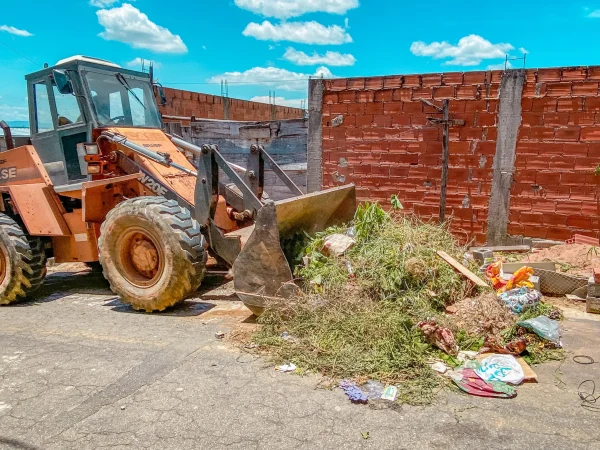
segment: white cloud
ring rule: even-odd
[[[328,51],[323,55],[319,55],[316,51],[311,55],[309,55],[304,52],[296,50],[291,47],[287,49],[283,58],[297,65],[301,65],[305,66],[316,65],[343,66],[353,66],[357,59],[351,54],[342,54],[338,52]]]
[[[307,22],[285,22],[277,24],[273,24],[269,21],[265,21],[261,24],[255,23],[250,23],[243,32],[243,35],[253,37],[259,40],[282,41],[288,41],[306,44],[329,45],[337,45],[352,42],[352,38],[345,29],[337,25],[329,26],[325,26],[315,21]]]
[[[486,70],[502,70],[514,68],[510,61],[504,61],[506,62],[496,64],[492,64],[487,66]]]
[[[287,106],[295,108],[300,108],[303,106],[302,102],[306,100],[302,99],[287,99],[284,97],[275,97],[275,104],[281,106]],[[273,98],[268,96],[256,96],[252,98],[251,97],[250,101],[264,103],[269,103],[269,102],[273,103]]]
[[[589,13],[587,17],[594,18],[600,18],[600,9],[596,10],[595,10]]]
[[[335,14],[345,14],[346,12],[359,6],[359,0],[235,0],[235,4],[239,7],[267,17],[274,17],[280,19],[287,19],[293,17],[297,17],[307,13],[320,12]]]
[[[26,30],[19,29],[11,26],[5,25],[0,25],[0,31],[3,31],[8,33],[11,34],[23,37],[29,37],[34,35]]]
[[[445,41],[441,42],[434,42],[427,44],[421,41],[413,42],[410,48],[411,52],[417,56],[428,56],[434,59],[440,59],[451,58],[443,64],[445,65],[477,66],[485,59],[491,59],[504,58],[506,54],[515,48],[511,44],[505,43],[492,44],[491,42],[478,35],[469,35],[460,39],[457,45],[453,45]]]
[[[118,0],[89,0],[89,4],[92,6],[100,8],[104,8],[109,7],[118,2],[120,1]]]
[[[8,122],[13,121],[24,121],[29,120],[28,106],[17,106],[2,104],[0,104],[0,119]]]
[[[130,67],[141,70],[143,63],[144,67],[144,68],[148,69],[150,64],[151,63],[152,63],[155,69],[159,68],[163,65],[161,63],[151,60],[144,59],[139,57],[136,58],[126,63],[127,66]]]
[[[107,10],[103,9],[96,12],[100,25],[104,26],[105,30],[98,35],[106,40],[113,40],[126,43],[135,48],[147,49],[159,53],[187,53],[188,49],[180,37],[172,33],[167,29],[156,24],[149,20],[148,16],[136,8],[131,5],[126,3],[120,7]]]
[[[524,54],[528,54],[529,52],[528,50],[523,47],[521,47],[520,46],[519,51]]]
[[[255,67],[244,72],[227,72],[210,78],[207,82],[216,83],[220,83],[224,78],[230,83],[236,83],[252,85],[262,85],[285,91],[302,91],[307,89],[309,74],[299,73],[273,67]],[[317,77],[330,78],[334,77],[330,70],[325,67],[319,67],[312,76]]]

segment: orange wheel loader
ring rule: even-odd
[[[255,313],[261,313],[266,297],[288,297],[294,290],[292,272],[280,243],[300,234],[317,232],[328,226],[352,220],[356,207],[355,190],[352,184],[305,196],[259,144],[249,148],[247,168],[229,164],[214,144],[197,146],[163,132],[152,81],[148,74],[124,69],[110,62],[82,56],[61,60],[57,65],[26,76],[30,112],[31,144],[6,150],[0,157],[0,305],[7,305],[25,299],[43,284],[48,256],[58,263],[69,262],[100,263],[112,290],[135,309],[149,312],[161,311],[178,303],[195,292],[204,277],[208,252],[233,269],[234,287],[241,300]],[[264,192],[264,165],[271,168],[296,196],[288,200],[272,202]]]

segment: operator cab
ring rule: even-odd
[[[82,144],[93,140],[93,130],[114,127],[162,128],[162,124],[149,75],[145,73],[124,69],[108,61],[82,56],[76,56],[58,62],[56,66],[44,69],[26,76],[28,91],[31,139],[54,185],[61,186],[82,182],[88,179]]]

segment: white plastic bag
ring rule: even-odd
[[[508,355],[495,354],[486,358],[482,361],[480,367],[476,371],[477,375],[485,381],[502,381],[514,385],[518,385],[522,383],[525,377],[523,369],[514,356]]]

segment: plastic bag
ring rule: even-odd
[[[500,381],[514,385],[517,385],[523,382],[525,375],[521,366],[513,356],[507,355],[494,354],[482,360],[480,366],[475,371],[480,378],[486,381]]]
[[[560,345],[560,333],[559,322],[551,319],[545,316],[538,316],[538,317],[517,323],[516,325],[529,329],[539,336],[550,341]]]
[[[514,313],[519,314],[525,310],[538,304],[541,297],[541,292],[525,287],[510,290],[499,295],[499,299]]]
[[[377,399],[381,398],[385,390],[385,386],[381,383],[377,381],[370,380],[361,387],[361,389],[367,396],[369,400],[373,399]]]

